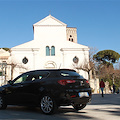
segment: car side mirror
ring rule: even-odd
[[[8,82],[11,86],[13,83],[13,81],[9,80]]]

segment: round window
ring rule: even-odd
[[[79,59],[79,58],[75,56],[73,59],[74,64],[75,63],[78,63]]]
[[[25,65],[26,64],[28,63],[28,60],[25,56],[22,61]]]

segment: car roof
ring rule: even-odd
[[[34,70],[26,72],[26,73],[31,72],[44,71],[68,71],[77,72],[75,70],[71,69],[41,69],[37,70]]]

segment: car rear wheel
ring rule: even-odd
[[[7,105],[6,105],[2,96],[0,96],[0,109],[6,109]]]
[[[75,108],[73,109],[77,110],[77,111],[82,109],[86,107],[86,104],[77,104],[72,106]]]
[[[56,111],[57,107],[57,106],[54,99],[50,96],[52,95],[45,95],[41,98],[40,105],[41,111],[45,114],[52,114]]]

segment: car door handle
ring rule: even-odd
[[[23,85],[20,85],[20,87],[23,87]]]

